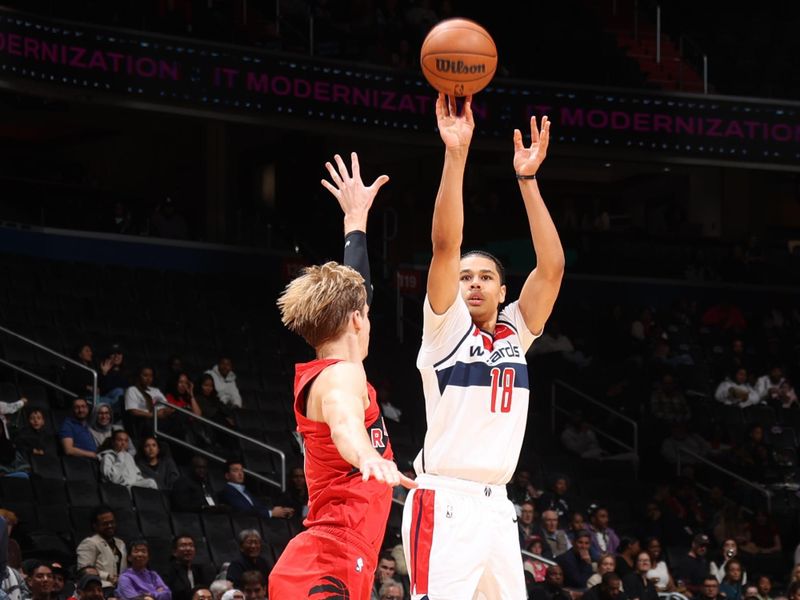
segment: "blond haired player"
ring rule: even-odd
[[[531,146],[525,147],[520,131],[515,129],[513,163],[529,223],[538,264],[525,281],[518,299],[499,312],[499,307],[507,298],[502,264],[488,253],[474,251],[461,255],[463,220],[462,182],[474,124],[470,98],[466,99],[461,116],[457,114],[455,104],[440,94],[436,104],[438,127],[446,149],[442,177],[434,209],[432,229],[433,254],[427,284],[422,341],[417,361],[423,380],[428,428],[422,450],[415,461],[419,488],[411,491],[404,507],[403,530],[404,548],[410,571],[412,600],[466,600],[481,596],[490,600],[524,600],[526,596],[514,508],[507,497],[505,486],[517,465],[527,418],[529,391],[525,352],[542,331],[558,294],[564,269],[564,256],[558,234],[540,193],[535,176],[545,156],[549,140],[550,124],[545,116],[540,130],[531,118]],[[506,210],[498,216],[498,229],[509,216]]]

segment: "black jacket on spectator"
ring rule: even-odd
[[[593,573],[592,565],[581,559],[573,548],[557,557],[555,560],[562,568],[564,572],[564,583],[565,587],[580,589],[586,588],[586,583]]]
[[[530,587],[530,596],[531,600],[571,600],[571,594],[562,588],[555,587],[544,584],[540,585],[534,585]]]
[[[608,598],[604,598],[601,591],[601,584],[598,584],[585,591],[580,600],[608,600]],[[627,592],[627,588],[623,588],[616,597],[615,600],[626,600],[630,597]]]
[[[208,482],[201,483],[191,478],[184,476],[175,481],[171,494],[172,509],[179,512],[198,512],[212,505],[207,501],[206,496],[213,497],[214,495],[210,485]]]
[[[659,598],[657,589],[651,581],[645,580],[637,573],[632,572],[624,577],[623,584],[626,595],[632,600],[658,600]]]
[[[136,463],[145,478],[153,478],[157,483],[159,490],[166,491],[172,490],[174,485],[180,477],[180,473],[173,459],[168,456],[160,456],[157,464],[154,468],[146,462],[142,457],[137,456]]]
[[[673,568],[673,577],[675,581],[682,580],[689,586],[693,586],[696,590],[702,585],[705,578],[709,573],[709,565],[708,560],[703,557],[691,557],[688,553],[677,561]]]
[[[164,581],[172,593],[172,600],[191,600],[193,587],[201,586],[206,587],[214,580],[216,574],[210,565],[203,565],[193,564],[191,567],[194,579],[194,586],[192,586],[189,580],[187,571],[182,564],[175,560],[172,560],[169,569],[164,575]]]
[[[30,455],[34,449],[44,450],[45,455],[56,456],[57,449],[53,433],[47,432],[44,427],[37,431],[27,425],[14,436],[13,441],[17,449],[25,453],[26,455]]]
[[[238,557],[230,563],[227,572],[226,579],[232,582],[235,589],[241,589],[241,580],[243,573],[253,570],[258,571],[267,579],[274,565],[273,561],[260,555],[255,561],[240,553]]]
[[[620,578],[624,580],[627,575],[634,572],[634,568],[627,563],[624,558],[617,554],[615,564],[616,564],[615,571]]]

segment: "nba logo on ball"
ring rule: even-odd
[[[436,25],[427,35],[422,45],[420,59],[424,76],[437,91],[453,96],[465,96],[477,93],[489,84],[495,73],[497,65],[497,51],[493,39],[483,27],[471,20],[457,18],[443,21]]]

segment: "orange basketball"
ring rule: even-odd
[[[439,22],[428,34],[422,44],[420,58],[423,74],[435,89],[448,95],[460,97],[477,93],[489,84],[495,73],[497,64],[497,51],[493,39],[483,27],[471,20],[459,18],[454,18]]]

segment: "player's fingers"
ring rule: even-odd
[[[337,186],[341,186],[342,179],[339,174],[330,162],[325,162],[325,166],[329,173],[333,181]]]
[[[524,144],[523,144],[521,131],[518,129],[514,129],[513,140],[514,148],[515,152],[524,150]]]
[[[389,177],[386,175],[381,175],[376,179],[370,187],[370,189],[374,189],[376,192],[385,184],[389,181]]]
[[[469,124],[474,124],[474,117],[472,109],[472,94],[466,98],[463,111],[464,112],[464,116],[466,120]]]
[[[351,152],[351,167],[353,180],[354,179],[360,180],[360,167],[358,159],[358,156],[356,152]]]
[[[536,117],[532,115],[530,124],[531,132],[531,138],[532,144],[538,143],[539,139],[539,133],[536,121]]]
[[[407,489],[413,489],[418,487],[417,482],[406,476],[400,473],[399,478],[400,476],[400,485]]]
[[[386,483],[391,486],[395,486],[399,484],[399,474],[394,466],[395,465],[388,465],[384,467]]]
[[[435,105],[437,119],[440,119],[446,116],[446,112],[444,94],[440,92],[437,97]]]
[[[350,178],[347,168],[343,160],[339,154],[335,154],[334,158],[337,164],[339,172],[343,181],[347,182]]]
[[[340,196],[340,190],[334,186],[325,179],[321,180],[321,184],[338,200]]]
[[[455,117],[457,116],[456,104],[455,99],[453,96],[447,96],[448,101],[448,105],[449,115]]]

